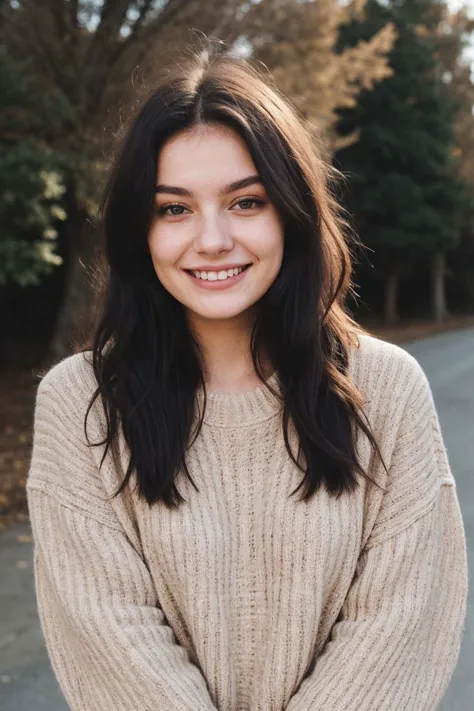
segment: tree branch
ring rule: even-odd
[[[105,55],[110,51],[110,47],[120,42],[119,33],[131,4],[130,0],[105,0],[102,9],[98,26],[90,40],[90,44],[86,55],[85,62],[86,66],[94,68],[100,64],[105,60]]]
[[[69,0],[69,20],[72,27],[77,30],[79,25],[78,18],[79,0]]]

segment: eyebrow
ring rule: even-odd
[[[227,184],[220,192],[223,195],[228,194],[237,190],[256,184],[264,184],[259,175],[252,175]],[[160,184],[155,187],[155,193],[165,193],[178,195],[180,196],[193,197],[192,192],[186,189],[181,187]]]

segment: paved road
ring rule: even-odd
[[[432,386],[452,467],[456,477],[469,547],[471,578],[471,589],[468,620],[460,660],[447,694],[439,711],[472,711],[474,695],[473,661],[474,657],[474,592],[472,584],[472,572],[474,568],[474,329],[435,336],[403,346],[417,358],[424,368]],[[32,579],[32,545],[16,538],[29,533],[29,524],[21,524],[2,534],[0,540],[0,707],[1,711],[68,711],[49,666],[36,613]]]

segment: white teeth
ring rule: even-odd
[[[222,270],[218,272],[214,271],[204,272],[206,271],[194,271],[192,272],[195,277],[205,280],[213,281],[220,280],[224,280],[240,273],[244,270],[243,266],[226,270]]]

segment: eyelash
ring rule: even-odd
[[[180,217],[183,213],[179,215],[175,215],[167,213],[168,210],[174,207],[180,207],[185,208],[185,206],[179,203],[170,203],[160,207],[156,210],[156,214],[161,216]],[[266,201],[256,198],[252,198],[242,198],[235,203],[235,206],[243,202],[250,202],[263,207],[266,203]],[[246,209],[241,211],[247,211]]]

